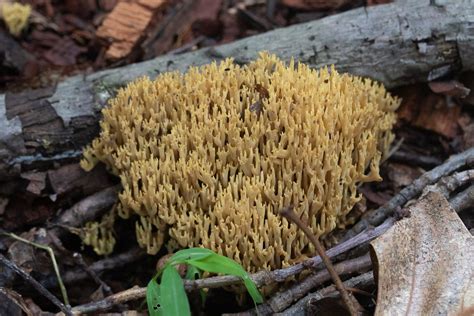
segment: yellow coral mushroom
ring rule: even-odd
[[[19,36],[24,28],[27,26],[29,17],[31,13],[31,5],[24,5],[16,2],[14,3],[10,3],[6,2],[1,5],[2,16],[8,29],[11,34],[15,36]]]
[[[304,64],[291,62],[287,66],[275,56],[264,54],[246,66],[237,66],[231,59],[189,70],[186,74],[166,73],[153,80],[143,78],[123,88],[104,111],[100,135],[84,152],[83,167],[88,171],[99,161],[105,163],[114,174],[120,176],[122,187],[119,214],[125,218],[137,213],[136,235],[139,243],[154,255],[165,242],[168,248],[203,246],[240,262],[248,271],[282,267],[314,254],[314,249],[302,232],[277,213],[290,204],[316,235],[320,236],[346,224],[349,211],[360,198],[356,190],[359,183],[380,180],[378,165],[393,138],[391,131],[399,101],[388,94],[382,86],[370,80],[339,73],[334,69],[313,70]]]

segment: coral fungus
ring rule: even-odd
[[[165,73],[152,80],[145,78],[135,81],[120,91],[104,110],[100,136],[84,152],[83,167],[89,171],[99,160],[120,177],[123,189],[120,195],[119,214],[125,218],[137,213],[136,234],[139,244],[154,255],[165,243],[170,250],[182,247],[203,246],[238,261],[249,271],[282,267],[313,254],[313,247],[297,227],[278,215],[279,209],[293,204],[296,213],[309,225],[315,235],[321,236],[348,223],[347,214],[360,198],[356,190],[359,183],[380,180],[378,165],[393,138],[391,131],[399,101],[388,94],[382,86],[370,80],[339,73],[333,68],[314,70],[303,64],[291,61],[287,66],[275,56],[264,53],[259,58],[245,66],[237,66],[231,59],[191,69],[185,74]]]
[[[3,19],[9,31],[12,35],[19,36],[23,29],[27,26],[29,17],[31,13],[31,5],[25,5],[18,3],[9,3],[7,2],[2,4],[0,3],[2,14]]]

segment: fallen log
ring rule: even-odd
[[[0,182],[17,179],[22,172],[36,168],[48,168],[54,163],[77,159],[81,154],[81,148],[92,140],[99,132],[100,110],[119,87],[140,76],[156,77],[161,72],[174,70],[185,71],[191,66],[197,66],[232,56],[236,63],[242,64],[256,58],[259,51],[265,50],[276,54],[284,60],[296,59],[317,68],[334,63],[338,70],[372,78],[380,81],[390,88],[414,82],[425,82],[450,74],[474,70],[474,12],[471,1],[445,0],[431,1],[410,0],[366,8],[361,8],[315,21],[276,30],[217,47],[204,49],[180,55],[167,55],[140,63],[87,75],[81,75],[68,78],[54,86],[19,92],[8,92],[0,96]]]

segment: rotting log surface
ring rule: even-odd
[[[315,21],[280,29],[241,40],[222,46],[179,55],[166,55],[149,61],[87,75],[81,75],[68,78],[52,87],[0,95],[0,182],[18,178],[21,172],[34,168],[44,168],[52,162],[59,162],[80,156],[82,147],[91,141],[99,132],[98,122],[101,109],[117,88],[140,76],[156,77],[161,72],[176,70],[185,71],[191,66],[197,66],[232,56],[236,63],[245,63],[256,58],[259,51],[266,50],[288,61],[293,57],[315,68],[334,63],[338,70],[372,78],[380,81],[390,88],[409,83],[432,80],[445,75],[474,69],[474,0],[410,0],[366,8],[361,8]]]

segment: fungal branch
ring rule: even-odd
[[[367,79],[338,73],[334,68],[315,70],[294,61],[286,64],[273,55],[262,53],[258,59],[244,66],[237,65],[231,59],[191,69],[185,73],[163,73],[154,80],[143,78],[122,89],[103,111],[100,136],[84,151],[83,168],[89,170],[100,161],[120,179],[123,190],[119,195],[118,215],[126,219],[137,214],[136,235],[138,243],[151,254],[156,254],[164,245],[170,252],[181,248],[204,247],[237,261],[249,272],[282,268],[308,257],[314,252],[314,247],[295,224],[283,223],[278,211],[286,205],[294,205],[298,216],[306,222],[313,235],[320,236],[349,223],[347,215],[360,198],[356,188],[361,183],[381,180],[378,166],[393,139],[392,129],[399,100],[393,97],[379,84]]]

